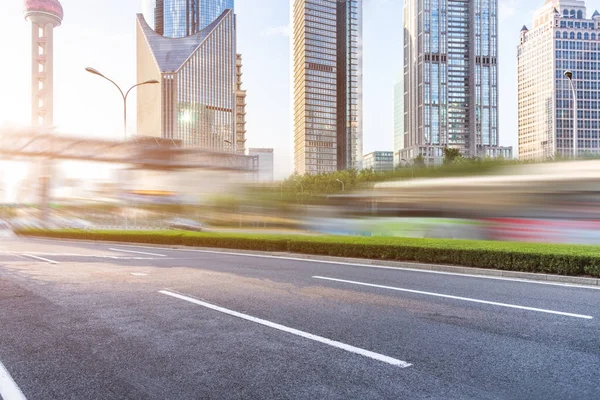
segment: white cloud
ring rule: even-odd
[[[289,37],[290,35],[290,26],[289,24],[287,25],[278,26],[274,27],[270,27],[262,31],[262,36],[268,36],[266,37],[275,36]]]

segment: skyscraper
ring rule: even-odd
[[[291,0],[292,14],[292,35],[293,79],[294,157],[295,171],[300,174],[314,174],[361,167],[363,144],[362,119],[362,0]]]
[[[571,70],[574,88],[577,94],[577,154],[600,153],[600,98],[599,94],[600,82],[600,15],[597,10],[589,20],[586,14],[585,2],[578,0],[548,0],[535,14],[531,31],[525,25],[521,31],[518,53],[518,96],[519,114],[518,118],[519,148],[519,158],[526,160],[537,160],[551,158],[560,155],[569,157],[573,155],[574,119],[574,107],[572,85],[565,73]]]
[[[142,12],[149,26],[158,33],[163,36],[171,38],[179,38],[191,35],[204,29],[221,15],[226,9],[234,9],[234,0],[142,0]]]
[[[394,167],[401,163],[400,151],[404,149],[404,112],[405,114],[404,105],[404,84],[403,77],[401,74],[399,82],[394,86]]]
[[[25,18],[32,26],[32,41],[31,45],[32,55],[32,126],[51,127],[53,123],[53,74],[54,68],[53,29],[61,25],[64,15],[63,8],[58,0],[25,0]]]
[[[236,64],[236,39],[235,16],[232,9],[233,0],[162,1],[146,2],[145,10],[155,10],[147,16],[154,19],[157,30],[153,30],[142,13],[137,15],[137,75],[140,82],[152,79],[158,80],[160,85],[140,86],[138,90],[138,132],[143,135],[156,136],[180,141],[187,146],[201,147],[213,150],[235,152],[240,139],[236,134],[237,120],[237,103],[241,88],[240,78],[241,66]],[[214,19],[207,23],[215,15]]]
[[[498,94],[498,71],[497,0],[405,0],[404,11],[404,38],[405,132],[405,147],[400,158],[413,159],[421,154],[429,164],[442,161],[444,147],[458,148],[464,156],[512,157],[512,149],[499,147]]]
[[[236,133],[236,154],[245,154],[246,150],[245,146],[246,142],[246,98],[247,96],[246,91],[242,87],[243,83],[242,76],[243,76],[242,69],[243,64],[241,54],[237,54],[236,59]]]

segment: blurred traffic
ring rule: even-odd
[[[425,238],[466,239],[583,244],[600,244],[600,161],[590,160],[538,164],[496,163],[491,166],[483,163],[467,175],[458,174],[456,168],[442,167],[411,171],[407,169],[385,174],[373,174],[368,172],[344,171],[335,176],[292,177],[282,182],[260,184],[244,176],[211,171],[202,171],[195,174],[172,172],[167,175],[115,170],[115,179],[77,181],[72,179],[56,179],[50,190],[50,199],[46,218],[34,194],[27,202],[3,204],[1,226],[13,229],[112,229],[262,232],[277,234],[323,234]],[[34,179],[21,181],[17,192],[35,194],[41,184]],[[345,182],[344,185],[331,186],[330,182]]]

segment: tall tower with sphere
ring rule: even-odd
[[[58,0],[24,0],[25,18],[32,26],[32,122],[32,126],[45,127],[51,127],[53,123],[53,29],[61,25],[64,14],[62,6]]]

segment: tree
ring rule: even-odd
[[[457,149],[445,147],[444,150],[444,158],[443,163],[444,165],[448,165],[452,164],[456,161],[460,160],[462,157],[459,149]]]
[[[413,160],[413,162],[414,166],[419,168],[426,167],[426,165],[424,157],[420,154]]]

